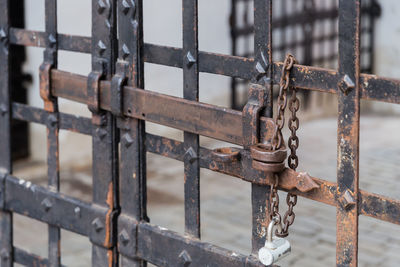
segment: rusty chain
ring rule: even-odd
[[[289,88],[290,74],[293,65],[297,63],[293,55],[288,54],[285,59],[282,71],[281,79],[279,85],[279,93],[277,101],[277,115],[275,119],[275,125],[276,123],[274,134],[272,140],[272,149],[276,150],[281,148],[283,144],[282,130],[285,123],[285,117],[284,117],[287,104],[287,92]],[[270,199],[270,212],[269,216],[271,221],[274,217],[278,226],[278,228],[276,235],[280,237],[287,237],[289,228],[293,223],[295,219],[294,207],[297,203],[297,195],[290,193],[287,194],[286,201],[288,208],[283,218],[283,222],[279,210],[279,196],[277,190],[279,176],[275,173],[275,183],[271,186]],[[299,120],[297,116],[297,112],[300,106],[300,102],[297,96],[297,92],[296,88],[291,88],[292,92],[291,98],[289,102],[289,109],[291,112],[291,116],[288,125],[291,134],[288,140],[288,145],[291,152],[288,158],[288,165],[291,169],[296,170],[298,163],[298,158],[296,154],[296,151],[299,145],[299,139],[296,134],[299,127]]]

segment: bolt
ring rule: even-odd
[[[76,218],[80,218],[81,216],[81,211],[80,207],[75,207],[74,211]]]
[[[99,53],[101,55],[104,53],[107,48],[105,44],[100,40],[98,43]]]
[[[352,192],[347,189],[344,193],[339,199],[339,202],[343,209],[348,210],[349,210],[355,206],[356,202],[354,198]]]
[[[189,51],[186,56],[186,62],[187,60],[186,65],[190,68],[195,62],[196,64],[196,60],[193,56],[190,51]]]
[[[120,232],[119,237],[119,238],[122,244],[125,246],[129,243],[130,240],[129,235],[125,229],[124,229]]]
[[[190,147],[186,152],[184,155],[184,160],[190,162],[188,163],[193,163],[194,161],[198,159],[198,157],[196,153],[192,147]]]
[[[104,227],[104,226],[100,219],[99,218],[95,218],[92,222],[92,226],[93,226],[96,232],[100,232]]]
[[[106,8],[107,7],[104,1],[102,0],[98,0],[98,12],[99,14],[103,13],[103,12]]]
[[[133,139],[130,135],[131,134],[127,133],[123,135],[123,138],[125,142],[125,147],[129,147],[133,144],[134,140]]]
[[[44,208],[47,213],[52,207],[52,204],[50,200],[47,198],[45,198],[41,203],[41,204]]]
[[[338,86],[342,92],[346,95],[353,89],[355,88],[355,85],[351,78],[346,74],[343,78],[339,81]]]
[[[181,261],[182,262],[184,267],[188,267],[191,264],[192,260],[189,254],[186,250],[183,250],[179,255],[179,257]]]
[[[128,57],[130,54],[129,48],[125,45],[127,44],[123,44],[122,49],[122,55],[123,59],[127,59],[125,58]]]

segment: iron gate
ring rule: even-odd
[[[92,38],[57,34],[56,0],[45,0],[45,32],[10,27],[10,0],[0,0],[0,94],[0,148],[1,180],[0,187],[0,248],[1,266],[12,266],[14,262],[30,266],[60,266],[60,228],[89,237],[92,244],[92,266],[141,266],[148,262],[162,266],[261,266],[255,254],[264,243],[268,218],[270,186],[273,182],[268,175],[252,167],[249,145],[270,138],[272,130],[272,86],[280,81],[283,62],[272,62],[272,40],[271,36],[272,0],[254,0],[255,42],[255,58],[249,58],[198,51],[197,0],[183,0],[183,49],[143,43],[143,23],[142,0],[92,0]],[[305,193],[292,187],[285,179],[280,180],[279,188],[313,200],[337,207],[337,266],[357,266],[358,214],[365,215],[396,224],[400,224],[400,202],[359,189],[358,182],[360,98],[400,104],[400,81],[360,73],[360,0],[339,0],[339,70],[294,65],[290,79],[290,85],[303,90],[312,90],[337,94],[339,100],[337,184],[318,178],[312,178],[319,187]],[[200,241],[200,204],[199,171],[200,167],[220,172],[252,183],[252,255],[242,255]],[[146,214],[146,152],[158,154],[184,162],[185,182],[185,236],[149,223]],[[59,171],[58,138],[59,130],[72,131],[91,136],[93,141],[93,202],[87,203],[59,193]],[[46,125],[48,145],[48,187],[40,187],[13,176],[10,146],[10,128],[12,120],[21,120]],[[11,44],[27,46],[45,47],[44,60],[40,68],[40,93],[45,105],[42,109],[10,101],[10,63],[9,48]],[[198,102],[199,72],[213,73],[251,81],[251,97],[243,112],[236,111]],[[44,259],[13,246],[12,213],[18,213],[48,224],[49,237],[48,258]],[[143,66],[145,62],[183,68],[184,95],[183,99],[144,90]],[[57,70],[57,50],[65,50],[92,54],[92,72],[86,77]],[[88,105],[93,115],[91,119],[58,112],[57,98],[64,98]],[[144,121],[161,124],[184,131],[184,143],[145,132]],[[199,146],[199,134],[244,147],[236,151],[221,149],[213,151]]]

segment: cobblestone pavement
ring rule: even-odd
[[[202,239],[232,250],[248,254],[250,250],[251,215],[250,196],[250,185],[240,180],[206,170],[201,170],[201,207]],[[360,187],[365,190],[386,195],[393,198],[400,199],[400,139],[398,118],[392,117],[375,117],[363,116],[361,120],[360,173]],[[290,240],[292,247],[292,254],[278,263],[282,266],[335,266],[335,250],[336,212],[335,208],[300,197],[296,209],[296,220],[291,229]],[[183,232],[183,163],[149,154],[148,159],[148,211],[151,222],[181,233]],[[335,117],[304,122],[299,133],[301,142],[299,152],[300,164],[298,169],[307,171],[313,176],[332,181],[336,180],[336,129],[337,123]],[[368,217],[360,216],[359,241],[359,266],[400,266],[400,226],[379,221]],[[15,215],[15,244],[39,255],[47,256],[47,234],[46,225]],[[62,263],[71,266],[90,266],[90,244],[87,238],[63,231],[62,236]],[[91,188],[90,167],[72,167],[62,169],[61,177],[62,181],[61,190],[65,193],[86,200],[90,200]],[[16,174],[37,183],[44,184],[46,180],[44,176],[45,168],[42,163],[18,163]],[[201,140],[203,146],[213,148],[222,144],[205,138]],[[176,139],[182,137],[172,134]]]

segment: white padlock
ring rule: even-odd
[[[267,230],[267,239],[265,243],[265,246],[260,249],[258,253],[258,257],[261,263],[267,266],[272,264],[286,256],[291,252],[291,246],[288,240],[273,235],[274,231],[277,221],[273,219],[270,223]]]

